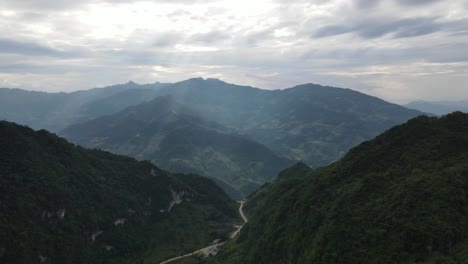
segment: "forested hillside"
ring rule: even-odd
[[[395,127],[374,139],[363,143],[349,152],[343,159],[327,167],[314,171],[300,164],[286,171],[273,183],[257,191],[247,202],[247,208],[250,215],[249,223],[242,230],[238,240],[230,245],[214,263],[435,263],[468,263],[468,253],[467,227],[468,219],[468,115],[457,112],[441,118],[427,117],[418,117],[403,125]]]
[[[225,239],[233,229],[232,224],[239,222],[236,204],[212,180],[194,175],[170,174],[145,161],[139,162],[131,158],[96,150],[89,150],[70,144],[65,140],[44,130],[38,131],[12,123],[1,121],[0,129],[0,263],[154,263],[175,255],[188,252],[210,243],[215,239]]]

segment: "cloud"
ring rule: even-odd
[[[423,5],[433,4],[439,2],[441,2],[441,0],[396,0],[399,4],[404,5],[410,6]]]
[[[67,91],[123,82],[131,79],[140,83],[159,81],[176,81],[198,76],[222,78],[227,81],[270,89],[283,88],[301,83],[311,82],[357,89],[393,100],[403,100],[417,96],[429,82],[440,84],[452,75],[451,85],[463,87],[468,81],[467,67],[468,55],[468,6],[465,0],[442,1],[364,0],[349,1],[337,0],[254,0],[215,0],[205,1],[171,0],[148,1],[132,0],[90,0],[74,1],[3,0],[0,12],[0,27],[4,37],[0,39],[0,83],[11,83],[23,88],[54,91],[61,90]],[[442,90],[452,88],[432,86],[420,96],[440,95]],[[468,91],[464,94],[468,100]]]
[[[393,38],[399,38],[419,36],[433,33],[442,29],[443,24],[436,22],[437,18],[427,18],[423,17],[421,18],[416,18],[393,20],[386,21],[382,18],[378,19],[366,19],[354,22],[354,24],[348,25],[334,25],[326,26],[318,30],[313,36],[314,37],[318,38],[334,36],[347,33],[353,33],[364,39],[370,39],[384,36],[391,33]]]
[[[199,33],[195,34],[190,37],[190,41],[192,41],[195,43],[207,44],[211,44],[224,41],[225,40],[230,39],[230,33],[229,35],[226,31],[218,30],[214,30],[216,31],[212,31],[204,33]]]
[[[156,47],[168,47],[173,46],[180,42],[183,38],[180,33],[174,32],[165,32],[161,33],[158,33],[153,36],[154,40],[152,44]],[[140,34],[145,34],[142,32],[135,31],[135,37],[139,37]]]
[[[356,0],[357,6],[359,8],[363,8],[365,9],[374,7],[378,5],[379,3],[379,1],[373,0]]]
[[[72,0],[39,0],[41,1],[33,0],[3,0],[5,6],[16,9],[37,10],[45,10],[54,11],[71,10],[75,8],[89,4],[96,4],[100,3],[111,4],[128,4],[142,2],[148,2],[144,0],[82,0],[78,1]],[[215,0],[155,0],[151,2],[162,4],[174,3],[179,4],[198,4],[202,2],[204,3],[215,2]]]
[[[20,10],[24,9],[33,10],[56,10],[71,9],[78,6],[83,5],[87,0],[82,1],[64,0],[59,1],[47,0],[36,1],[34,0],[4,0],[4,6],[13,9]]]
[[[63,57],[67,57],[74,56],[72,52],[58,50],[39,44],[31,42],[25,42],[8,39],[0,39],[0,53],[15,54],[19,54],[31,56],[40,56]]]

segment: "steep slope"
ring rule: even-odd
[[[89,150],[77,147],[44,130],[37,131],[8,122],[0,121],[0,263],[153,263],[209,244],[214,239],[226,237],[232,229],[232,224],[238,222],[237,205],[211,180],[198,176],[167,173],[148,162],[139,162],[133,159],[96,150]]]
[[[395,127],[374,139],[364,143],[353,149],[341,160],[327,167],[315,171],[309,170],[300,165],[283,173],[284,175],[249,198],[247,205],[252,201],[249,222],[242,231],[237,242],[232,244],[214,263],[429,263],[467,263],[468,259],[468,114],[455,113],[442,118],[418,117],[403,125]]]
[[[125,84],[68,93],[50,93],[1,88],[0,91],[0,120],[8,120],[27,125],[37,129],[48,129],[54,131],[60,130],[74,123],[91,119],[106,114],[117,112],[131,105],[140,103],[155,97],[149,95],[154,91],[169,84],[159,83],[141,85],[131,82]],[[111,102],[105,99],[111,97]]]
[[[468,101],[451,101],[453,102],[448,101],[444,102],[444,101],[437,102],[421,101],[414,101],[405,105],[405,107],[421,111],[438,115],[444,115],[456,111],[468,112]]]
[[[152,101],[128,108],[115,114],[99,118],[85,123],[72,126],[61,132],[63,136],[76,143],[88,147],[105,149],[120,154],[130,155],[139,159],[149,160],[161,167],[170,171],[203,174],[220,180],[247,194],[266,181],[272,180],[280,170],[291,165],[290,161],[278,156],[266,147],[244,136],[238,134],[216,123],[206,121],[195,116],[193,111],[185,108],[170,97],[159,97]]]
[[[202,117],[236,129],[270,148],[280,154],[296,160],[302,160],[313,166],[323,166],[341,157],[352,147],[365,140],[372,138],[393,126],[404,122],[423,113],[405,108],[352,90],[323,86],[312,84],[301,85],[288,89],[271,91],[230,84],[214,79],[206,79],[196,78],[174,84],[163,88],[156,92],[161,95],[172,95],[177,101],[199,112]]]

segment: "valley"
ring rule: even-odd
[[[290,0],[0,0],[0,197],[0,264],[468,264],[468,0]]]
[[[45,130],[35,130],[4,120],[0,124],[1,165],[0,230],[4,235],[0,240],[0,260],[11,264],[13,260],[70,263],[78,262],[101,263],[318,263],[391,263],[396,259],[402,263],[429,263],[446,260],[458,264],[465,259],[464,213],[465,164],[467,115],[459,112],[437,118],[346,89],[307,84],[279,91],[268,91],[225,83],[219,80],[195,78],[173,84],[139,85],[134,83],[80,92],[84,94],[76,109],[88,113],[79,120],[64,112],[62,118],[73,122],[57,132],[62,138]],[[33,105],[43,104],[59,95],[40,94]],[[48,120],[35,120],[34,126],[49,126]],[[63,254],[67,248],[75,248],[72,254]],[[234,200],[246,199],[239,204]]]
[[[219,248],[225,244],[225,242],[218,242],[220,243],[215,243],[212,245],[195,251],[187,254],[169,259],[160,263],[160,264],[164,264],[173,262],[187,257],[191,257],[195,256],[200,255],[203,257],[206,257],[215,256],[219,250]],[[232,240],[233,239],[238,235],[242,228],[248,221],[243,211],[243,207],[246,201],[241,201],[239,207],[239,214],[242,218],[244,222],[241,226],[237,226],[235,231],[230,235],[230,239]]]

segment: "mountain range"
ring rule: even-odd
[[[237,190],[231,194],[234,199],[250,193],[263,183],[271,180],[284,168],[291,165],[292,161],[302,160],[311,166],[323,166],[341,157],[348,149],[364,140],[369,139],[388,128],[420,113],[351,90],[308,84],[280,91],[270,91],[230,84],[214,79],[195,78],[153,89],[128,90],[94,102],[86,109],[94,109],[93,113],[110,114],[83,123],[79,123],[62,130],[60,134],[75,143],[88,147],[105,149],[120,154],[129,155],[138,159],[147,159],[167,170],[178,172],[187,172],[207,175],[222,181]],[[157,98],[117,112],[116,105],[127,98],[135,104],[135,99]]]
[[[105,115],[114,114],[129,106],[149,101],[159,96],[170,95],[177,101],[194,112],[200,117],[209,121],[213,121],[247,136],[269,148],[280,155],[293,160],[301,160],[312,166],[323,166],[340,158],[352,147],[365,140],[370,139],[389,128],[423,113],[405,108],[352,90],[308,84],[282,90],[264,90],[252,87],[231,84],[215,79],[195,78],[172,84],[159,83],[144,85],[140,85],[130,82],[126,84],[70,93],[42,93],[5,89],[0,92],[14,95],[0,97],[0,118],[18,122],[36,128],[42,128],[57,132],[69,126]],[[18,104],[23,106],[20,110],[16,109]]]
[[[185,106],[197,111],[201,117],[235,129],[241,133],[245,134],[279,154],[293,160],[301,160],[312,166],[323,166],[340,158],[352,147],[365,140],[371,139],[394,125],[400,124],[423,113],[408,109],[398,105],[389,103],[377,98],[348,89],[321,86],[314,84],[305,84],[282,90],[264,90],[251,87],[229,84],[216,79],[209,79],[195,78],[164,87],[155,92],[159,95],[170,95]]]
[[[437,115],[445,115],[455,111],[468,112],[468,101],[423,101],[414,101],[409,103],[403,106],[411,109],[415,109],[420,111]]]
[[[158,263],[166,259],[188,253],[189,257],[173,263],[347,263],[468,264],[468,114],[457,112],[437,118],[348,89],[306,84],[282,90],[266,90],[226,83],[216,79],[195,78],[176,83],[140,85],[132,83],[72,93],[42,93],[0,88],[0,115],[1,119],[13,120],[37,128],[47,128],[67,139],[46,131],[33,129],[5,121],[0,123],[0,263]],[[235,200],[248,196],[238,211],[247,215],[248,221],[233,240],[227,241],[216,256],[204,259],[189,253],[228,239],[234,225],[240,223]]]

